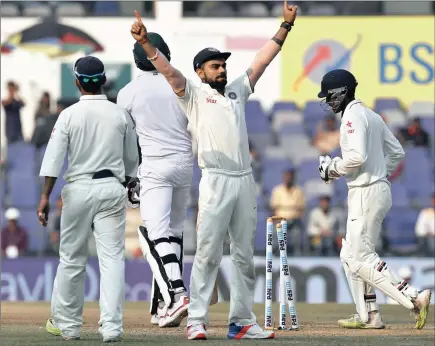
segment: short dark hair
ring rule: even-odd
[[[98,83],[100,82],[94,83],[83,83],[79,81],[79,83],[83,89],[87,92],[92,93],[96,93],[102,90],[102,84]]]
[[[8,81],[7,84],[8,87],[16,87],[16,85],[14,81]]]

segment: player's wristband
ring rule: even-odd
[[[158,58],[159,52],[160,52],[158,48],[156,48],[156,54],[152,57],[147,59],[150,61],[154,61]]]
[[[285,29],[289,32],[290,32],[293,26],[293,23],[290,23],[285,21],[281,23],[280,27]]]
[[[283,46],[284,42],[284,41],[279,39],[275,37],[273,37],[272,40],[273,41],[279,45],[281,47]]]

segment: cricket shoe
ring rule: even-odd
[[[174,327],[179,327],[182,321],[187,315],[187,310],[184,314],[180,315],[177,319],[165,326],[165,327],[169,328]],[[156,314],[152,315],[150,324],[151,323],[153,325],[158,326],[161,318],[158,314],[157,312]]]
[[[431,297],[431,291],[428,289],[419,292],[416,298],[413,300],[414,308],[411,312],[416,321],[416,328],[421,329],[425,326],[429,309]]]
[[[116,337],[111,337],[103,338],[103,343],[109,343],[122,342],[123,340],[121,336],[114,336]]]
[[[151,316],[151,322],[150,320],[151,325],[157,325],[158,327],[159,323],[160,317],[157,313]]]
[[[60,336],[65,340],[70,341],[75,340],[79,340],[80,338],[81,337],[69,336],[63,336],[60,330],[56,325],[53,319],[51,318],[49,318],[46,323],[46,331],[50,334],[56,336]]]
[[[205,324],[200,324],[196,325],[192,325],[187,327],[187,336],[188,340],[207,340],[207,333]]]
[[[360,315],[356,314],[349,317],[351,318],[338,320],[338,325],[344,328],[351,329],[384,329],[385,327],[380,314],[377,310],[376,312],[369,312],[369,319],[366,323],[361,321]]]
[[[244,325],[240,325],[232,322],[229,326],[229,330],[226,336],[230,339],[271,339],[275,338],[275,332],[267,330],[263,330],[258,324]]]
[[[162,328],[167,327],[174,326],[174,322],[178,326],[180,325],[183,318],[187,316],[187,312],[189,305],[189,298],[186,296],[181,296],[177,302],[173,303],[172,307],[167,309],[166,314],[160,318],[159,323],[159,327]]]

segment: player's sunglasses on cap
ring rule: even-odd
[[[105,78],[104,64],[97,58],[91,56],[87,56],[77,60],[73,67],[73,71],[76,77],[80,82],[87,83],[91,82],[96,83],[100,83],[104,84]]]
[[[212,60],[220,60],[222,59],[226,61],[230,56],[232,54],[229,52],[221,52],[218,50],[214,48],[206,48],[202,50],[194,57],[193,63],[194,71],[195,71],[199,68],[206,62]]]

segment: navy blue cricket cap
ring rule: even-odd
[[[102,75],[105,73],[104,69],[104,65],[101,60],[95,57],[91,56],[86,56],[77,60],[74,66],[74,71],[77,75],[81,76],[81,75],[89,77],[94,76]]]
[[[222,59],[226,61],[230,56],[232,54],[229,52],[221,52],[218,50],[214,48],[206,48],[202,50],[194,57],[193,63],[194,71],[195,71],[199,68],[206,62],[212,60],[218,60]]]
[[[355,88],[358,84],[355,77],[352,73],[346,70],[342,69],[337,69],[327,72],[323,77],[321,83],[321,90],[318,94],[318,98],[323,98],[327,97],[329,90],[335,89],[343,87],[347,87],[349,89]]]

